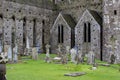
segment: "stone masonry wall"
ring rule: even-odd
[[[49,37],[47,36],[50,36],[50,30],[51,26],[53,23],[53,18],[51,18],[51,16],[53,13],[53,11],[51,10],[40,8],[39,8],[32,6],[21,4],[13,2],[6,1],[2,0],[0,0],[0,13],[1,21],[0,19],[1,26],[3,23],[4,33],[4,45],[14,45],[15,44],[15,40],[18,44],[19,48],[19,52],[22,54],[24,53],[21,51],[25,50],[23,48],[26,43],[23,43],[23,34],[24,32],[28,34],[25,35],[28,36],[30,42],[30,46],[32,47],[39,46],[37,45],[38,43],[42,51],[43,46],[49,43]],[[44,37],[45,39],[44,44],[42,42],[43,34],[46,37]],[[34,26],[36,30],[35,31],[37,32],[33,32],[33,30]],[[45,25],[43,26],[42,24],[43,22],[44,19],[44,23]],[[44,33],[43,32],[43,27],[45,28]],[[34,36],[33,35],[33,34],[37,34],[36,37]],[[22,30],[25,29],[27,30]],[[15,35],[12,34],[14,33]],[[14,40],[13,38],[14,36]],[[11,46],[13,47],[15,46]],[[35,38],[37,39],[34,39]]]
[[[103,7],[103,19],[104,17],[103,26],[104,26],[103,29],[103,54],[104,52],[103,57],[103,59],[106,61],[108,61],[109,58],[108,58],[110,55],[110,53],[112,50],[115,55],[116,55],[115,51],[114,46],[115,48],[115,41],[117,40],[120,45],[120,40],[119,36],[120,38],[119,34],[120,35],[119,31],[120,29],[120,25],[119,27],[120,23],[120,17],[119,19],[120,13],[120,1],[118,0],[104,0]],[[119,56],[119,61],[120,60],[120,53],[119,51],[118,53],[119,55],[117,55],[118,57]],[[117,50],[119,50],[120,48],[120,46],[118,46]]]
[[[60,3],[58,5],[60,9],[60,11],[64,12],[62,13],[70,14],[73,18],[74,16],[75,21],[78,22],[78,21],[81,17],[83,13],[86,9],[94,10],[97,11],[101,16],[102,14],[102,0],[71,0],[70,4],[69,1],[70,0],[67,1],[65,0]]]

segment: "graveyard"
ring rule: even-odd
[[[120,76],[120,71],[118,69],[119,66],[117,65],[112,65],[107,67],[105,66],[99,66],[98,65],[97,70],[91,70],[92,65],[87,65],[86,63],[80,64],[77,65],[70,62],[67,64],[55,64],[54,62],[48,63],[47,64],[44,60],[45,54],[40,54],[39,56],[39,60],[37,61],[29,59],[30,60],[23,60],[23,62],[20,62],[16,64],[7,64],[7,75],[6,75],[8,80],[119,80]],[[71,73],[74,72],[85,72],[86,74],[81,76],[73,77],[68,76],[64,76],[65,73]],[[107,62],[102,62],[98,60],[97,63],[102,64]],[[56,55],[50,55],[53,57]]]
[[[0,0],[0,80],[120,80],[120,0]]]

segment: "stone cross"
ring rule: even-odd
[[[50,63],[50,51],[49,48],[50,50],[50,45],[48,43],[46,46],[46,55],[45,62]]]
[[[88,55],[87,56],[87,63],[90,64],[94,65],[95,63],[95,55],[93,51],[89,51]]]
[[[7,53],[2,53],[4,52],[0,53],[0,63],[7,63],[8,59],[7,58]]]
[[[61,51],[62,45],[60,43],[58,46],[58,50],[57,48],[58,52],[58,57],[61,57],[62,53],[62,49]]]

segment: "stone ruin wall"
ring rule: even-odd
[[[82,51],[83,54],[90,53],[88,52],[92,50],[95,54],[95,57],[98,59],[100,59],[101,55],[101,51],[100,53],[101,49],[100,44],[101,44],[100,39],[101,33],[100,35],[101,31],[100,32],[101,25],[100,24],[96,22],[96,21],[91,14],[87,11],[83,13],[85,14],[83,15],[75,28],[75,45],[77,45],[79,50]],[[86,43],[85,41],[84,43],[84,36],[85,38],[84,33],[84,24],[85,22],[89,22],[91,24],[90,28],[91,26],[91,38],[90,42]]]
[[[76,22],[78,22],[81,17],[83,13],[86,9],[94,10],[97,11],[102,17],[102,0],[71,0],[70,4],[69,1],[70,0],[65,0],[63,1],[62,1],[57,4],[60,11],[62,11],[64,13],[69,14],[73,17]]]
[[[50,16],[54,14],[53,13],[52,10],[45,9],[41,8],[39,8],[32,6],[21,4],[7,1],[1,0],[0,3],[0,22],[1,24],[0,29],[1,33],[5,33],[3,34],[4,38],[4,45],[11,45],[13,47],[14,44],[12,43],[15,43],[15,39],[18,44],[19,48],[19,51],[22,55],[23,47],[24,47],[26,43],[23,42],[23,36],[24,38],[23,34],[24,35],[29,37],[30,46],[32,47],[36,46],[40,46],[42,51],[42,49],[44,45],[49,43],[50,29],[53,23],[53,18]],[[44,44],[41,43],[43,43],[42,38],[44,34]],[[33,32],[33,28],[35,27],[35,32]],[[36,34],[36,36],[32,36],[35,34]],[[44,28],[44,32],[43,34],[43,30]],[[35,42],[32,41],[34,40]],[[44,24],[43,22],[44,20]],[[34,39],[35,38],[37,39]]]
[[[68,25],[66,25],[66,21],[63,20],[66,20],[61,17],[63,17],[60,13],[58,17],[57,16],[58,19],[55,23],[52,29],[51,30],[51,37],[50,41],[51,45],[51,53],[58,53],[58,49],[57,51],[58,47],[58,45],[61,45],[62,46],[61,49],[64,54],[65,52],[66,46],[70,46],[71,48],[71,34],[72,36],[71,31],[72,30],[71,27]],[[58,25],[61,24],[65,27],[63,27],[64,33],[63,39],[63,43],[59,43],[58,40]]]
[[[112,50],[114,50],[115,42],[116,38],[117,39],[119,44],[120,44],[120,35],[119,37],[120,33],[120,16],[119,18],[120,14],[120,1],[118,0],[104,0],[103,7],[103,19],[104,17],[103,23],[103,27],[104,25],[103,30],[103,53],[106,53],[104,54],[103,55],[103,60],[108,61],[108,56],[110,56],[110,51],[111,51],[110,47],[106,47],[106,45],[112,45]],[[116,56],[119,56],[119,59],[120,61],[120,53],[119,49],[120,51],[120,46],[118,46],[118,52],[117,52],[119,55]]]

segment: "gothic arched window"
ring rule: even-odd
[[[84,42],[91,42],[91,24],[89,22],[85,22],[84,25]]]
[[[64,28],[62,24],[59,24],[58,27],[58,43],[64,43]]]

